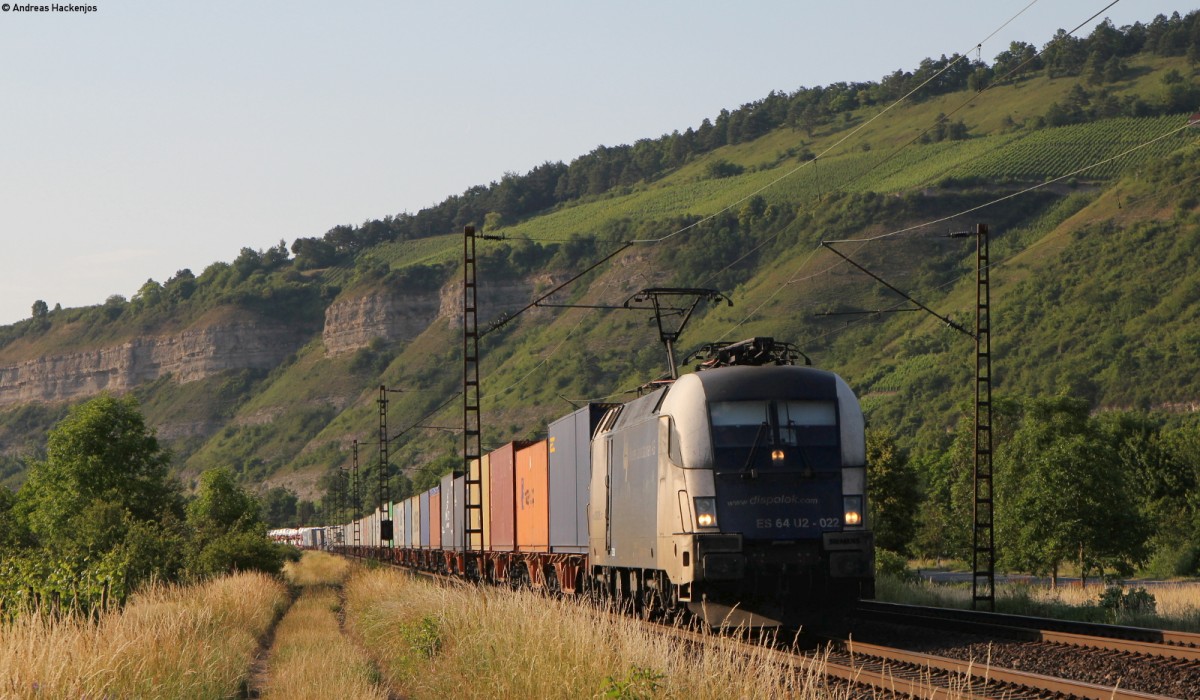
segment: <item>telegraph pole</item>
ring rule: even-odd
[[[993,473],[992,468],[992,444],[990,312],[989,238],[987,225],[979,224],[976,231],[977,247],[977,282],[976,347],[974,488],[973,567],[973,608],[983,601],[992,612],[995,607],[995,565]]]
[[[463,462],[464,484],[464,520],[462,524],[464,536],[464,553],[483,550],[482,503],[482,463],[479,360],[478,303],[476,244],[475,226],[466,226],[464,232],[463,336]]]
[[[391,507],[389,469],[389,441],[387,425],[388,390],[385,385],[380,385],[378,402],[379,410],[379,494],[380,522],[380,544],[393,541],[393,521],[391,517]]]
[[[963,238],[974,235],[977,243],[976,260],[977,294],[975,332],[971,333],[953,320],[934,311],[835,249],[827,241],[821,243],[849,263],[954,329],[973,338],[976,345],[973,484],[972,565],[972,608],[977,609],[982,602],[993,612],[995,605],[995,574],[994,503],[992,456],[992,399],[990,328],[989,232],[986,224],[978,224],[974,232],[969,231],[950,233],[949,238]]]
[[[352,449],[353,461],[352,461],[351,484],[352,532],[352,545],[357,548],[361,546],[361,505],[358,440],[354,439]]]

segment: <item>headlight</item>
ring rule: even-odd
[[[855,496],[844,496],[844,522],[846,526],[862,526],[863,522],[863,496],[857,495]]]
[[[694,500],[697,523],[699,527],[716,527],[717,523],[716,504],[714,497],[696,497]]]

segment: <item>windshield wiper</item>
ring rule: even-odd
[[[740,469],[733,471],[718,472],[717,475],[722,476],[732,474],[737,474],[743,476],[743,478],[757,478],[758,474],[756,469],[753,468],[756,453],[765,433],[769,428],[768,422],[764,421],[760,425],[744,464]]]
[[[797,430],[795,423],[789,419],[787,428],[791,433],[794,444],[793,446],[799,456],[801,464],[803,468],[800,473],[807,478],[811,478],[815,476],[815,472],[809,460]]]

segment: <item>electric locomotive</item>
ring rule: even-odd
[[[797,353],[789,346],[763,337],[715,348],[711,359],[698,370],[625,404],[612,407],[600,419],[592,438],[589,519],[590,585],[617,599],[632,599],[645,609],[673,610],[685,607],[711,624],[798,624],[845,603],[874,596],[873,539],[867,521],[864,422],[858,401],[846,383],[834,373],[789,363]]]

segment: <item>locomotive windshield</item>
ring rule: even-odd
[[[831,401],[713,401],[709,406],[714,451],[718,472],[739,471],[828,471],[840,468],[839,434],[836,403]]]

